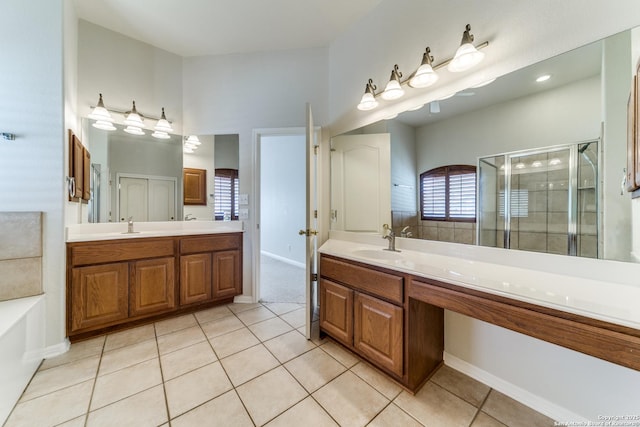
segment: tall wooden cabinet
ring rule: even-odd
[[[72,338],[82,338],[109,330],[125,327],[142,319],[154,319],[215,304],[230,302],[242,292],[242,233],[225,233],[198,236],[139,238],[67,243],[67,334]]]

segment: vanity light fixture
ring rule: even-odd
[[[563,162],[558,158],[553,158],[549,161],[549,165],[554,166],[561,164]]]
[[[436,65],[433,64],[430,47],[426,47],[420,66],[405,81],[401,80],[402,75],[397,64],[393,68],[390,79],[384,90],[378,94],[374,93],[377,88],[373,83],[373,79],[369,79],[365,88],[365,92],[357,106],[359,110],[366,111],[374,109],[379,105],[375,98],[379,96],[388,101],[397,99],[403,96],[404,92],[403,85],[407,85],[412,88],[424,88],[433,85],[439,77],[436,71],[446,66],[451,72],[460,72],[472,68],[484,58],[484,54],[479,50],[488,46],[490,42],[486,41],[476,46],[473,45],[474,36],[470,33],[471,28],[468,23],[465,28],[460,46],[457,50],[455,56]],[[474,87],[480,87],[490,83],[495,79],[478,84]]]
[[[436,82],[439,77],[433,68],[432,64],[434,57],[430,53],[430,47],[427,47],[422,60],[421,64],[409,81],[409,85],[414,88],[424,88],[430,86]]]
[[[401,86],[400,79],[402,77],[402,73],[400,72],[397,63],[392,70],[390,79],[381,95],[382,98],[386,100],[394,100],[399,98],[403,96],[404,92]]]
[[[171,125],[166,118],[164,108],[163,106],[161,117],[154,128],[154,132],[152,134],[153,137],[160,139],[169,139],[170,137],[168,133],[173,131]]]
[[[373,84],[373,80],[369,79],[366,85],[365,92],[362,97],[360,102],[357,107],[359,110],[366,111],[373,109],[377,107],[378,103],[375,99],[375,90],[377,90],[377,86]]]
[[[485,54],[476,49],[473,44],[474,36],[470,33],[471,27],[468,23],[463,34],[460,47],[457,50],[453,58],[449,63],[447,67],[450,72],[463,72],[473,67],[483,60]]]
[[[189,135],[186,139],[186,143],[189,143],[195,146],[197,146],[201,145],[201,143],[198,138],[197,135]]]
[[[144,126],[143,120],[140,114],[136,111],[135,100],[133,102],[132,110],[126,113],[124,123],[124,124],[128,126],[124,129],[125,132],[136,135],[143,135],[145,134],[143,130]]]
[[[535,161],[531,163],[532,167],[533,167],[537,168],[542,166],[542,162],[538,160]]]
[[[112,131],[116,129],[112,124],[114,120],[108,110],[105,108],[102,96],[102,94],[99,94],[99,100],[97,105],[89,115],[88,118],[95,120],[92,126],[103,130]]]

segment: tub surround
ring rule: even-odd
[[[0,301],[37,295],[42,293],[42,212],[0,212],[0,255]]]

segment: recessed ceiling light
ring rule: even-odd
[[[551,75],[547,74],[546,75],[542,75],[537,78],[536,81],[537,82],[542,82],[546,81],[550,79]]]

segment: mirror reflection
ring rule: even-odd
[[[201,144],[194,150],[187,150],[183,155],[183,162],[185,170],[185,193],[184,220],[238,220],[238,197],[239,183],[238,179],[239,159],[239,134],[228,134],[224,135],[198,135]],[[197,174],[201,174],[206,186],[200,191],[204,196],[196,203],[187,202],[188,193],[197,193],[190,180],[190,174]]]
[[[106,131],[94,128],[88,119],[83,119],[83,129],[91,150],[91,196],[88,207],[89,213],[89,222],[122,222],[133,216],[133,221],[238,220],[238,204],[239,134],[219,135],[198,135],[199,143],[196,150],[186,150],[182,136],[171,134],[169,139],[159,139],[146,135],[132,135],[124,132],[124,126],[115,124],[116,131]]]
[[[390,222],[396,235],[427,239],[629,261],[631,248],[631,206],[628,194],[621,194],[620,183],[625,169],[626,125],[626,105],[629,94],[632,46],[640,45],[635,32],[628,31],[503,76],[484,86],[466,89],[447,99],[436,100],[416,111],[404,112],[394,119],[380,121],[332,139],[331,229],[345,230],[345,200],[360,200],[363,193],[369,195],[360,204],[360,215],[371,213],[362,223],[377,221],[377,232],[381,232],[383,223]],[[390,140],[389,156],[378,161],[390,167],[389,191],[360,184],[350,191],[343,182],[348,173],[336,145],[351,146],[344,138],[378,138],[382,133]],[[477,174],[472,185],[456,170],[473,167]],[[380,211],[385,201],[389,201],[390,211]],[[469,209],[476,215],[469,219]]]

